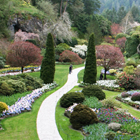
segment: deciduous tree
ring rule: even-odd
[[[7,59],[6,59],[7,61],[6,62],[12,66],[19,67],[21,67],[22,74],[23,73],[23,69],[25,65],[26,66],[32,63],[38,62],[37,63],[41,64],[41,60],[40,49],[36,46],[33,44],[29,42],[17,41],[19,42],[15,42],[10,45],[8,49]]]
[[[121,33],[121,28],[119,24],[113,23],[111,26],[111,34],[116,36],[118,33]]]
[[[117,46],[118,44],[121,50],[123,54],[125,50],[125,47],[126,37],[121,37],[123,38],[118,38],[116,42]]]
[[[110,69],[108,68],[117,68],[122,67],[124,62],[124,58],[122,53],[120,49],[120,48],[112,46],[106,45],[98,45],[100,46],[96,46],[96,50],[97,64],[103,66],[105,71],[104,75],[104,79],[106,79],[106,71]]]

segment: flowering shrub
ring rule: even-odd
[[[132,94],[131,99],[133,101],[140,101],[140,92],[136,92]]]
[[[112,76],[113,75],[116,73],[116,70],[114,69],[110,69],[109,72]]]
[[[134,72],[134,70],[136,70],[133,65],[129,65],[131,66],[127,66],[122,70],[127,74],[133,74]]]
[[[119,86],[126,89],[127,90],[134,89],[135,87],[134,80],[134,76],[132,75],[127,74],[124,72],[122,72],[117,78],[117,84],[119,84]]]
[[[75,64],[82,64],[83,60],[78,56],[79,55],[71,51],[67,50],[66,50],[64,51],[60,54],[60,56],[59,61],[64,62],[71,62]]]
[[[125,98],[130,96],[132,95],[126,92],[122,92],[121,95],[122,98]]]
[[[45,91],[46,93],[46,90],[50,90],[56,87],[57,85],[56,83],[53,83],[45,85],[41,88],[37,89],[33,90],[33,91],[32,93],[25,96],[26,97],[19,98],[17,102],[11,106],[8,106],[8,110],[7,111],[3,111],[3,112],[2,116],[15,115],[19,114],[25,111],[30,111],[32,106],[32,104],[35,100],[35,99],[40,97]]]
[[[87,45],[83,44],[84,45],[75,45],[75,47],[71,47],[72,51],[78,54],[81,58],[85,58],[86,56],[87,49]]]

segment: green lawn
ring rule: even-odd
[[[59,85],[58,87],[48,92],[43,94],[40,98],[36,100],[34,104],[32,105],[32,109],[30,112],[26,112],[13,117],[10,117],[2,120],[2,126],[3,126],[5,130],[1,131],[0,132],[0,140],[38,140],[38,137],[36,129],[36,120],[38,111],[40,106],[44,99],[64,85],[66,83],[69,71],[69,65],[56,65],[56,70],[54,82],[55,80]],[[38,72],[34,72],[29,74],[35,77],[39,78],[40,73]],[[83,64],[81,65],[74,65],[73,68],[75,68],[83,66]]]

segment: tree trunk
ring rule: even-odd
[[[105,72],[104,70],[104,80],[108,79],[106,77],[106,75],[107,69],[105,68],[104,67]]]
[[[23,73],[23,69],[24,67],[22,65],[21,70],[22,74]]]

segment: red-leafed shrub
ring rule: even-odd
[[[113,40],[111,36],[105,36],[104,38],[105,42],[109,43],[113,43]]]
[[[71,51],[67,50],[66,50],[64,51],[60,54],[60,56],[59,61],[62,62],[71,62],[75,64],[80,64],[84,61],[78,56],[79,55]]]
[[[122,38],[117,39],[116,44],[117,42],[117,46],[118,44],[120,48],[123,53],[124,53],[125,49],[125,47],[126,37],[122,37]]]
[[[113,23],[111,26],[111,34],[114,35],[118,35],[116,34],[121,33],[121,28],[119,24]]]
[[[131,99],[133,101],[140,101],[140,93],[138,92],[136,92],[132,94]]]

